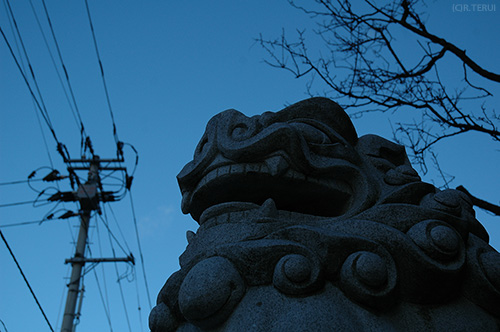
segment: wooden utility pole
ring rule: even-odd
[[[100,163],[101,161],[98,156],[94,156],[92,160],[68,160],[70,164],[78,163],[84,166],[68,167],[69,172],[74,172],[75,169],[82,170],[88,169],[88,180],[83,184],[79,184],[77,191],[73,192],[61,193],[52,200],[71,201],[78,201],[80,205],[80,225],[74,258],[65,261],[72,264],[72,270],[68,290],[63,320],[61,328],[61,332],[74,332],[75,327],[74,323],[77,315],[75,311],[80,291],[80,284],[83,268],[86,262],[113,262],[122,261],[135,263],[132,254],[125,258],[99,258],[85,259],[85,253],[87,245],[88,230],[92,211],[100,211],[99,202],[112,201],[115,199],[101,189],[99,173],[100,169],[109,169],[109,167],[101,168]],[[107,160],[105,161],[118,162],[121,160]],[[80,307],[82,299],[80,297]]]
[[[75,316],[75,311],[80,285],[80,281],[85,261],[85,252],[87,244],[87,240],[91,211],[98,208],[91,203],[96,201],[96,196],[99,173],[99,160],[96,158],[90,162],[88,178],[86,183],[79,186],[77,193],[77,197],[80,203],[80,225],[74,258],[72,263],[72,270],[68,290],[67,297],[61,330],[63,332],[73,332],[73,327]]]

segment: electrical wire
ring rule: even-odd
[[[14,223],[8,224],[0,225],[0,228],[4,228],[11,227],[27,225],[32,224],[39,224],[44,220],[38,220],[34,221],[30,221]]]
[[[51,218],[49,219],[45,219],[33,221],[28,221],[15,223],[7,224],[0,225],[0,228],[6,228],[11,227],[28,225],[33,224],[37,224],[39,225],[46,221],[62,219],[63,218]]]
[[[8,224],[0,225],[0,228],[5,228],[9,227],[20,226],[32,224],[39,224],[44,220],[38,220],[34,221],[30,221],[14,223]]]
[[[48,212],[46,214],[41,220],[31,221],[27,221],[14,223],[2,225],[0,225],[0,228],[4,228],[18,226],[33,224],[37,224],[40,225],[46,221],[59,220],[64,219],[68,219],[72,217],[78,216],[78,214],[76,214],[69,210],[65,209],[61,209],[55,212],[51,212],[57,207],[57,205]],[[54,214],[61,210],[64,211],[68,211],[56,218],[54,218]]]
[[[152,309],[149,288],[146,275],[144,260],[139,235],[137,221],[133,200],[132,194],[130,190],[129,189],[129,194],[131,207],[132,211],[133,219],[135,230],[138,247],[139,251],[141,264],[144,280],[148,302],[150,310]]]
[[[9,332],[8,331],[4,322],[0,319],[0,322],[5,330],[5,332]]]
[[[60,51],[59,45],[55,36],[55,35],[47,8],[44,0],[42,1],[44,9],[53,39],[56,46],[57,52],[65,75],[72,99],[74,105],[72,105],[58,69],[53,55],[44,32],[41,25],[38,15],[34,7],[32,0],[30,0],[30,4],[34,15],[43,38],[45,44],[48,51],[58,78],[71,110],[76,124],[80,131],[81,139],[81,145],[82,149],[85,140],[86,134],[82,119],[76,101],[71,84],[69,80],[69,76]]]
[[[60,144],[60,143],[56,135],[48,114],[45,114],[43,109],[35,95],[22,69],[14,53],[13,52],[12,48],[3,30],[0,25],[0,31],[15,62],[24,80],[24,81],[28,88],[32,97],[35,102],[38,109],[42,115],[43,118],[48,127],[51,132],[53,137],[58,144]]]
[[[11,54],[15,61],[17,66],[21,73],[36,103],[36,104],[49,128],[54,138],[59,145],[60,143],[56,135],[47,110],[40,91],[39,86],[37,81],[22,38],[10,4],[9,0],[5,0],[9,10],[10,15],[19,39],[20,44],[29,67],[32,78],[36,89],[40,99],[40,101],[37,99],[13,51],[4,32],[0,26],[0,31],[8,47]]]
[[[9,207],[21,205],[30,204],[34,204],[40,201],[40,200],[34,200],[32,201],[28,201],[18,202],[14,203],[0,204],[0,208],[5,207]],[[47,201],[48,203],[48,200],[41,200],[42,201]]]
[[[111,332],[113,331],[111,320],[110,312],[109,311],[109,307],[106,306],[106,303],[104,299],[103,294],[99,281],[97,274],[97,273],[94,268],[94,274],[96,281],[102,304],[103,304],[104,309],[108,324]]]
[[[114,264],[117,277],[117,280],[119,287],[122,303],[124,310],[124,312],[126,319],[129,331],[132,332],[130,321],[126,304],[124,296],[123,289],[119,275],[117,264],[116,261]]]
[[[88,137],[85,131],[85,129],[78,106],[69,76],[69,74],[66,68],[62,55],[52,24],[48,11],[45,0],[42,0],[44,10],[54,42],[61,65],[63,69],[68,86],[72,100],[74,105],[74,109],[77,115],[80,124],[80,128],[82,137],[82,142],[84,138]]]
[[[135,147],[132,144],[128,143],[123,143],[123,145],[129,146],[134,152],[136,156],[135,159],[134,168],[131,174],[132,178],[133,177],[137,168],[139,159],[139,154]]]
[[[33,109],[37,119],[37,122],[39,126],[42,137],[42,138],[47,155],[50,163],[53,168],[53,162],[47,142],[41,121],[39,113],[37,111],[36,102],[32,99],[33,105]],[[20,57],[21,63],[24,72],[26,70],[23,60],[22,62],[21,52],[16,38],[14,38],[14,42],[16,46],[17,51]],[[7,14],[11,31],[14,31],[14,29],[11,17]],[[7,13],[8,9],[6,1],[4,1],[4,6]]]
[[[122,303],[124,310],[124,312],[128,326],[129,332],[132,332],[127,308],[123,292],[123,288],[121,283],[121,279],[119,275],[117,263],[115,262],[114,261],[114,265],[120,292]],[[108,236],[113,256],[113,258],[116,258],[115,250],[111,238],[111,232],[108,232]]]
[[[43,142],[51,167],[54,168],[54,164],[50,152],[45,134],[40,117],[39,113],[37,111],[36,104],[34,100],[32,100],[33,104],[33,109],[37,119],[38,126],[39,126],[42,137]]]
[[[29,179],[25,180],[19,180],[15,181],[5,182],[0,183],[0,186],[7,185],[11,185],[18,184],[27,183],[31,180]],[[43,179],[35,179],[30,181],[36,181],[43,181]]]
[[[108,205],[108,207],[110,211],[114,221],[124,242],[126,247],[129,252],[131,252],[130,248],[126,239],[119,224],[115,214],[111,206],[112,205]]]
[[[15,55],[11,46],[4,32],[0,27],[0,31],[23,78],[32,96],[36,114],[43,134],[43,130],[41,124],[39,113],[42,116],[58,146],[58,151],[62,156],[67,165],[70,158],[66,148],[58,139],[51,121],[41,93],[30,61],[10,5],[9,0],[4,1],[9,10],[12,21],[17,32],[17,36],[23,49],[25,58],[35,86],[38,97],[36,95],[26,75],[27,70],[23,69],[24,65],[22,62],[23,56],[19,56],[22,66]],[[84,135],[86,140],[85,147],[85,151],[88,147],[90,152],[94,155],[91,145],[87,146],[87,141],[90,142],[86,134],[84,125],[77,105],[76,100],[69,78],[54,31],[46,5],[45,0],[42,1],[46,16],[57,51],[66,79],[74,106],[74,110],[72,106],[58,70],[53,56],[33,5],[32,0],[29,1],[46,45],[60,81],[67,98],[74,117],[80,127],[80,132],[83,143]],[[106,98],[113,127],[113,135],[118,148],[118,156],[123,162],[123,153],[121,150],[123,143],[118,140],[117,129],[115,119],[111,105],[110,98],[105,78],[103,66],[98,47],[92,20],[87,0],[85,0],[86,7],[95,49],[100,69],[105,92]],[[119,275],[118,271],[118,267],[115,261],[115,267],[121,295],[129,330],[131,331],[130,323],[123,293],[122,286],[120,280],[124,277]],[[134,216],[134,220],[144,276],[145,280],[148,298],[151,304],[147,282],[144,267],[144,263],[142,251],[140,244],[134,208],[132,205]],[[122,250],[125,251],[118,240],[111,231],[109,227],[108,222],[101,217],[104,224],[108,230],[108,235],[113,254],[116,258],[112,238]],[[120,181],[119,185],[122,189],[127,186],[128,182],[131,182],[128,176],[120,178],[112,176],[113,172],[106,177]],[[0,207],[4,207],[24,204],[44,202],[38,198],[48,189],[44,189],[38,196],[36,200],[28,202],[20,202],[0,205]],[[35,223],[40,223],[46,220],[51,220],[51,218],[45,219],[41,221],[35,221],[4,225],[0,225],[0,227],[8,227],[24,225]],[[121,235],[125,242],[127,249],[129,249],[127,242],[111,208],[112,213]],[[104,300],[96,271],[94,272],[103,303],[104,305]],[[134,169],[132,173],[134,175],[138,160],[138,153],[132,145],[128,144],[133,149],[136,154],[136,159]],[[137,293],[139,314],[140,316],[140,301],[139,294]],[[112,330],[110,317],[107,312],[108,321]],[[49,158],[52,166],[52,160],[47,147]],[[136,277],[136,291],[138,292],[137,279]],[[52,331],[53,330],[44,314],[48,324]],[[43,136],[46,147],[47,146],[45,136]],[[9,183],[1,184],[0,185],[15,184]],[[71,233],[74,243],[74,236],[72,232]],[[135,277],[135,268],[132,272]],[[131,273],[126,272],[125,277]],[[92,266],[86,273],[93,269]],[[124,190],[123,197],[126,193],[126,190]],[[109,299],[108,301],[108,312],[109,310]],[[17,46],[17,39],[14,39]],[[8,248],[6,240],[4,240]],[[29,180],[22,182],[29,182]],[[51,211],[55,209],[54,207]],[[142,323],[142,318],[140,317]],[[104,276],[104,268],[103,273]]]
[[[51,325],[42,307],[35,294],[26,277],[15,256],[1,230],[0,231],[0,235],[9,252],[15,263],[24,280],[32,295],[38,307],[41,312],[51,331],[54,332],[54,330]]]
[[[114,240],[126,256],[127,255],[130,253],[130,250],[127,254],[127,252],[120,243],[116,237],[111,230],[108,223],[103,217],[99,215],[99,217],[107,229],[108,231],[108,233]]]
[[[98,278],[97,273],[94,269],[94,276],[95,276],[98,287],[101,300],[102,303],[104,308],[109,327],[111,332],[113,331],[111,320],[111,314],[108,295],[106,278],[105,273],[104,265],[101,265],[102,269],[101,268],[104,287],[104,297]],[[103,257],[102,246],[100,232],[99,227],[99,223],[96,223],[96,231],[98,239],[99,251],[100,256]]]
[[[125,172],[122,171],[121,174],[122,174],[121,178],[117,176],[113,176],[113,175],[116,171],[117,170],[113,170],[113,171],[106,175],[102,177],[101,177],[100,181],[101,185],[108,187],[115,187],[116,189],[112,191],[114,196],[115,196],[115,200],[120,200],[126,192],[126,179]],[[110,180],[110,181],[106,183],[102,181],[105,180]],[[117,181],[115,182],[111,182],[112,180]]]
[[[114,176],[112,175],[118,171],[116,170],[114,170],[109,173],[109,174],[102,176],[101,177],[101,182],[106,179],[109,178],[117,180],[122,182],[123,184],[124,182],[124,177],[120,178],[116,176]],[[104,167],[104,168],[108,166],[109,164],[105,166]]]
[[[140,295],[138,282],[138,278],[135,278],[135,283],[137,302],[138,309],[139,322],[141,329],[142,332],[143,330],[143,325],[142,314],[141,309],[142,311],[141,304]],[[135,265],[134,268],[134,274],[135,272]]]
[[[38,193],[40,193],[46,191],[50,188],[54,188],[55,187],[50,187],[45,189],[45,190],[40,191],[31,185],[32,182],[37,182],[41,181],[50,182],[56,182],[64,178],[62,177],[58,177],[59,172],[55,169],[53,167],[43,166],[32,171],[27,180],[28,186],[34,191]],[[40,179],[34,179],[34,177],[38,174],[36,173],[43,169],[49,169],[50,171],[44,178]],[[50,174],[54,174],[55,178],[49,179]],[[55,189],[59,190],[59,186]]]
[[[101,287],[96,271],[95,267],[97,267],[98,263],[94,263],[82,273],[85,275],[91,271],[93,272],[95,277],[99,292],[101,301],[103,305],[105,313],[110,329],[112,332],[111,315],[110,317],[109,305],[107,306],[104,300],[104,299]],[[91,258],[93,257],[92,252],[90,247],[89,246],[85,249],[87,249],[87,257]],[[97,230],[98,235],[99,231]],[[101,251],[101,255],[102,257],[102,253]],[[100,239],[99,235],[98,236]],[[97,229],[97,225],[96,228]]]
[[[96,38],[93,24],[89,7],[88,0],[85,0],[85,3],[90,26],[91,32],[96,53],[98,60],[99,65],[102,79],[106,98],[112,122],[113,128],[113,134],[115,142],[118,146],[119,142],[115,120],[111,104],[108,90],[105,78],[104,71],[99,51]]]

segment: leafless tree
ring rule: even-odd
[[[309,50],[305,30],[298,31],[295,41],[289,41],[284,31],[278,39],[266,39],[261,35],[258,40],[269,56],[266,61],[269,65],[289,71],[297,78],[308,76],[307,90],[310,95],[319,94],[311,90],[320,82],[328,88],[321,94],[331,96],[354,117],[370,112],[412,112],[410,117],[406,116],[404,121],[393,123],[394,138],[409,148],[413,162],[420,166],[423,171],[427,171],[426,161],[430,159],[438,166],[436,155],[432,149],[439,141],[468,132],[478,132],[500,142],[500,116],[488,103],[493,95],[486,87],[499,88],[496,84],[500,83],[500,75],[481,66],[461,48],[429,30],[426,25],[426,0],[401,0],[385,1],[367,0],[356,2],[341,0],[318,0],[307,3],[307,8],[290,0],[291,5],[301,10],[318,24],[313,37],[321,39],[321,50]],[[453,73],[459,73],[461,79],[441,77],[440,72],[450,70],[450,66],[455,66]],[[414,47],[408,52],[408,42],[414,42]],[[442,172],[445,187],[449,182]],[[406,50],[400,46],[403,38]]]

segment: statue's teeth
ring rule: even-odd
[[[269,172],[272,176],[280,175],[284,173],[289,167],[288,163],[282,156],[278,155],[279,156],[274,156],[267,159],[266,158],[265,164],[268,166]]]
[[[278,211],[274,202],[273,199],[269,198],[262,205],[258,210],[257,213],[257,219],[268,218],[273,218],[273,219],[278,217]]]

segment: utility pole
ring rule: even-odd
[[[118,159],[106,160],[100,160],[99,156],[94,156],[92,160],[80,159],[82,160],[68,160],[68,165],[77,164],[82,166],[69,166],[67,171],[74,174],[74,170],[88,170],[88,176],[87,181],[83,184],[79,184],[76,192],[62,192],[52,196],[49,200],[70,201],[78,201],[80,205],[80,225],[74,257],[65,261],[72,264],[72,270],[68,290],[63,320],[61,328],[61,332],[74,332],[74,323],[77,314],[75,312],[80,286],[82,271],[86,262],[113,262],[122,261],[135,263],[134,258],[132,254],[125,258],[97,258],[85,259],[85,253],[87,245],[88,230],[92,211],[100,212],[99,202],[114,201],[114,197],[107,192],[102,191],[102,187],[100,181],[99,171],[102,169],[125,170],[120,167],[100,167],[101,161],[112,162],[118,162],[123,161]],[[81,297],[79,306],[81,306]]]

